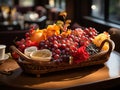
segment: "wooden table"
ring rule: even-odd
[[[39,78],[38,78],[33,75],[28,75],[22,72],[22,71],[15,61],[11,59],[6,60],[1,66],[0,64],[0,70],[13,70],[13,73],[10,75],[4,75],[0,74],[0,84],[9,88],[13,88],[18,90],[25,89],[25,90],[32,89],[52,89],[59,89],[78,90],[78,88],[84,90],[84,89],[87,90],[87,89],[91,90],[98,89],[109,88],[120,85],[120,54],[115,51],[113,51],[109,59],[104,65],[100,65],[87,67],[76,69],[64,71],[50,73],[48,74],[44,74]]]

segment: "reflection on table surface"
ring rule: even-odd
[[[120,74],[120,54],[114,51],[113,51],[108,61],[103,65],[92,66],[81,68],[69,70],[56,72],[41,75],[41,76],[42,77],[38,78],[33,75],[29,75],[22,72],[22,71],[14,60],[11,59],[7,60],[6,60],[4,64],[0,65],[0,70],[13,70],[13,73],[10,75],[0,75],[0,81],[5,84],[8,85],[16,87],[40,89],[49,89],[64,88],[81,86],[85,85],[85,86],[99,82],[108,81],[114,79],[119,78]]]
[[[109,71],[109,75],[112,79],[112,77],[116,77],[120,75],[120,57],[119,53],[115,52],[113,52],[110,57],[109,61],[108,61],[104,64],[108,67]]]

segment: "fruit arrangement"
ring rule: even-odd
[[[34,27],[36,26],[31,27],[31,29],[24,35],[27,37],[15,42],[17,48],[26,55],[31,58],[36,60],[36,58],[41,61],[57,62],[58,63],[64,62],[70,64],[74,63],[77,64],[82,62],[88,60],[90,56],[99,52],[99,48],[103,40],[104,41],[106,39],[110,39],[110,35],[106,32],[100,33],[100,35],[96,29],[91,27],[87,28],[77,28],[73,30],[69,29],[69,28],[71,21],[66,19],[67,14],[66,12],[61,12],[60,15],[62,18],[63,16],[63,20],[59,20],[53,24],[52,25],[48,25],[45,29],[39,30],[41,29]],[[108,43],[107,43],[103,46],[102,50],[106,50],[109,48]],[[14,58],[17,58],[20,56],[16,53],[14,52],[12,53]],[[27,51],[27,55],[26,53]],[[15,56],[17,55],[17,57]],[[36,48],[33,48],[34,47]]]

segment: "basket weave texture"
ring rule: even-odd
[[[22,57],[15,61],[19,64],[19,66],[22,68],[23,72],[31,74],[36,74],[38,77],[40,74],[44,74],[46,73],[58,71],[77,68],[88,66],[94,65],[103,64],[109,59],[110,55],[113,50],[115,46],[114,42],[111,40],[105,39],[107,40],[104,40],[101,44],[100,49],[101,51],[98,53],[94,55],[90,56],[90,58],[89,59],[78,64],[71,64],[63,62],[59,63],[49,62],[44,62],[36,61],[29,59],[31,60],[26,59],[26,56],[18,50],[15,46],[11,46],[10,48],[14,51],[15,51]],[[107,41],[109,44],[109,48],[108,50],[104,51],[101,50],[104,44],[106,43]]]

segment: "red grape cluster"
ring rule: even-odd
[[[20,40],[15,42],[15,44],[16,44],[18,49],[23,52],[25,51],[23,50],[27,47],[33,46],[37,46],[39,45],[35,42],[30,40],[30,35],[33,31],[35,29],[30,29],[32,30],[28,30],[30,31],[26,33],[25,36],[27,38],[23,38]]]
[[[67,62],[69,61],[69,57],[72,56],[74,56],[75,52],[77,52],[77,49],[82,46],[84,45],[85,46],[89,45],[89,44],[94,37],[95,36],[97,35],[97,31],[93,28],[89,27],[91,28],[86,28],[83,30],[80,28],[78,28],[74,30],[72,30],[71,34],[66,37],[64,37],[60,34],[61,35],[54,35],[45,40],[44,40],[39,43],[39,47],[37,48],[41,49],[45,49],[45,48],[50,50],[51,52],[52,50],[52,60],[55,61],[60,61],[64,62],[63,61]]]

